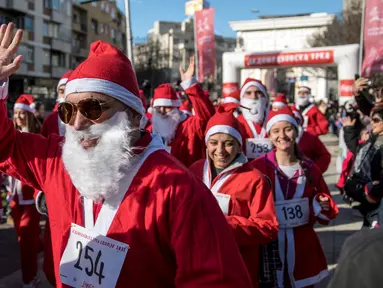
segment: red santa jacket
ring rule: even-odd
[[[277,273],[279,285],[283,285],[283,281],[288,281],[288,279],[284,279],[284,269],[290,274],[292,279],[295,283],[295,287],[304,287],[316,284],[328,275],[326,259],[321,245],[313,226],[317,222],[325,225],[338,214],[338,209],[330,194],[327,186],[318,167],[310,160],[305,157],[301,163],[302,170],[298,172],[290,179],[279,169],[275,157],[275,150],[253,161],[252,164],[271,180],[275,199],[278,206],[278,198],[282,197],[286,200],[308,198],[309,206],[309,219],[307,224],[292,228],[280,228],[278,233],[279,251],[284,268],[281,273],[279,270]],[[319,207],[318,196],[327,196],[330,200],[330,211],[324,211]],[[276,178],[277,176],[282,195],[277,195]],[[297,189],[299,183],[304,186],[303,189]]]
[[[198,160],[205,157],[206,149],[204,142],[204,133],[208,120],[214,115],[215,111],[214,107],[209,99],[205,96],[203,91],[199,85],[191,82],[187,83],[185,80],[182,85],[191,102],[195,112],[195,115],[188,117],[177,126],[174,138],[170,144],[171,148],[171,154],[185,165],[188,167]],[[148,129],[151,133],[152,129],[152,125]]]
[[[259,245],[266,244],[277,238],[278,224],[276,217],[271,189],[267,180],[261,175],[259,171],[253,168],[243,153],[230,166],[223,171],[211,182],[211,178],[210,161],[203,159],[198,161],[191,166],[190,170],[208,186],[214,192],[216,189],[220,194],[230,195],[230,201],[226,218],[234,233],[239,248],[253,283],[254,287],[258,287],[259,279]]]
[[[44,120],[42,128],[41,133],[44,137],[48,137],[51,134],[55,134],[60,135],[59,130],[59,121],[58,112],[56,111],[54,111],[49,114],[48,114]]]
[[[138,171],[129,170],[126,176],[132,179],[131,183],[107,232],[106,237],[128,244],[130,248],[125,259],[115,287],[251,287],[251,283],[232,234],[211,192],[195,177],[164,150],[156,150],[145,158]],[[68,239],[71,223],[84,226],[84,204],[77,189],[73,185],[61,158],[63,137],[52,134],[47,138],[32,134],[16,131],[11,120],[7,118],[7,113],[4,99],[0,101],[0,165],[3,172],[45,192],[49,214],[57,287],[67,287],[60,282],[60,261]],[[150,135],[146,134],[146,140],[140,141],[139,146],[145,148],[153,142],[155,147],[162,146],[157,136],[153,141]],[[0,98],[5,99],[6,93],[0,91]],[[101,216],[99,221],[106,221]]]
[[[310,133],[310,132],[303,131],[302,135],[297,139],[298,145],[300,152],[313,161],[318,167],[322,173],[326,172],[331,161],[331,155],[322,142],[317,136]]]
[[[328,132],[328,128],[329,124],[326,118],[314,104],[311,104],[301,112],[304,119],[304,123],[303,126],[305,130],[315,135],[320,135],[327,134]]]
[[[255,159],[249,155],[247,145],[246,143],[249,138],[265,139],[269,138],[268,137],[266,130],[263,126],[259,124],[254,122],[250,122],[254,125],[250,126],[249,121],[244,118],[242,114],[239,114],[237,118],[241,125],[241,134],[243,141],[243,143],[242,148],[246,156],[251,160]],[[264,151],[265,153],[269,152],[268,148]],[[270,149],[271,151],[272,146],[270,144]]]

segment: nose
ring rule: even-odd
[[[70,126],[74,126],[72,127],[77,131],[81,131],[87,129],[90,125],[91,127],[92,122],[84,116],[78,111],[76,111],[78,112],[74,115],[69,123]]]
[[[222,143],[220,144],[218,144],[216,150],[218,154],[223,154],[225,150],[224,148],[224,144]]]

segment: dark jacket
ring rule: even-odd
[[[377,202],[379,202],[383,195],[383,136],[377,136],[371,135],[368,141],[364,144],[358,145],[358,135],[356,128],[348,126],[344,128],[344,140],[349,150],[356,155],[354,164],[351,172],[347,180],[346,179],[345,191],[348,195],[359,202],[368,204],[365,197],[366,194]]]
[[[355,101],[356,101],[358,105],[358,109],[364,114],[368,116],[370,115],[371,111],[374,106],[374,104],[370,102],[370,101],[367,97],[366,92],[362,92],[359,96],[355,96]]]

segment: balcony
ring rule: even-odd
[[[52,39],[52,43],[51,45],[53,50],[61,51],[65,53],[71,53],[71,43],[69,43],[59,39],[54,38]]]
[[[27,1],[13,0],[0,0],[0,7],[2,7],[6,8],[10,10],[22,11],[24,12],[28,11],[28,6]]]
[[[66,16],[58,11],[56,10],[51,10],[51,14],[52,20],[61,24],[64,23],[66,18],[68,18],[70,17]]]
[[[86,34],[87,30],[87,28],[86,24],[74,23],[73,21],[72,25],[72,29],[73,31],[81,33]]]
[[[72,54],[79,57],[83,58],[87,58],[89,49],[83,48],[73,46],[72,49]]]
[[[53,67],[55,66],[51,67],[52,77],[55,78],[61,78],[63,74],[64,75],[68,70],[68,68],[60,67]]]

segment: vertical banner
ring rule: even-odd
[[[203,82],[207,76],[207,78],[215,75],[216,61],[215,40],[214,27],[214,8],[207,9],[200,10],[195,12],[195,23],[197,47],[198,59],[198,81]]]
[[[364,23],[364,33],[363,37],[364,43],[364,59],[362,67],[362,75],[367,77],[374,73],[383,71],[383,4],[383,0],[365,0]]]

